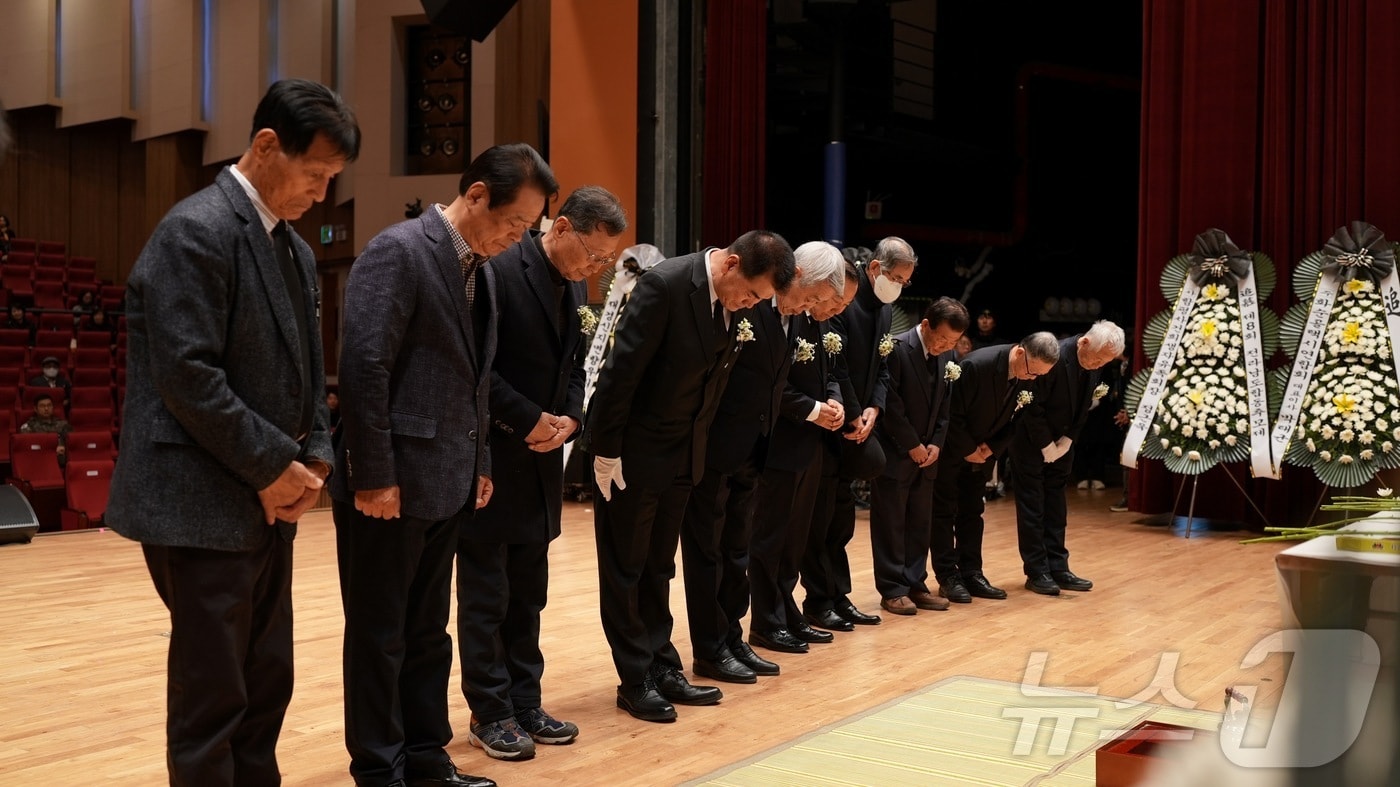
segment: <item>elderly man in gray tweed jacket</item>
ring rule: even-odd
[[[287,224],[324,198],[330,181],[358,151],[360,136],[353,114],[335,93],[317,83],[289,79],[272,85],[254,114],[250,147],[237,163],[219,173],[215,183],[179,203],[160,222],[129,276],[126,297],[129,334],[128,383],[120,461],[113,476],[107,521],[117,532],[141,542],[150,574],[171,615],[167,697],[167,764],[172,785],[279,784],[275,750],[293,681],[291,596],[292,544],[298,517],[313,503],[331,466],[313,252]]]

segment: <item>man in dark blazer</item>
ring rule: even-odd
[[[670,641],[673,619],[669,610],[669,592],[681,524],[692,485],[703,475],[708,432],[738,352],[754,340],[749,309],[790,285],[794,270],[792,250],[779,235],[751,230],[724,249],[711,249],[661,262],[639,277],[615,333],[615,345],[601,370],[587,416],[587,435],[599,497],[595,501],[595,533],[599,559],[601,619],[620,679],[616,704],[640,720],[673,721],[677,715],[671,702],[706,705],[720,701],[719,688],[691,686],[682,674],[680,657]]]
[[[741,621],[749,607],[748,555],[753,516],[753,493],[764,464],[770,427],[780,410],[780,401],[793,357],[796,338],[806,321],[804,311],[822,301],[834,299],[843,283],[843,259],[832,245],[819,241],[802,244],[794,251],[795,277],[791,287],[752,309],[753,346],[739,355],[709,432],[704,474],[690,495],[681,532],[684,579],[695,675],[722,681],[753,684],[759,674],[776,674],[778,666],[757,656],[744,642]]]
[[[332,459],[326,407],[313,252],[287,224],[324,198],[329,182],[358,151],[360,134],[353,115],[336,94],[318,83],[287,79],[271,86],[255,110],[250,146],[236,164],[219,172],[213,184],[179,203],[159,223],[128,277],[126,298],[129,344],[127,388],[120,462],[113,475],[106,520],[117,532],[140,542],[155,587],[171,616],[167,693],[167,763],[171,784],[219,785],[280,783],[275,748],[293,684],[291,595],[292,545],[298,518],[316,499]]]
[[[940,459],[941,466],[935,480],[931,540],[932,561],[941,596],[954,603],[970,603],[973,596],[989,599],[1006,599],[1005,591],[990,584],[982,570],[983,500],[982,464],[996,459],[1010,441],[1012,417],[1034,397],[1027,383],[1050,371],[1059,358],[1059,348],[1053,334],[1038,331],[1017,344],[1000,345],[975,350],[964,357],[951,390],[948,433]]]
[[[896,615],[914,615],[918,609],[947,610],[948,601],[932,594],[925,583],[932,521],[933,482],[938,473],[940,452],[947,436],[950,384],[945,366],[953,360],[954,346],[970,324],[965,307],[954,299],[943,297],[929,304],[920,323],[894,339],[887,360],[890,376],[885,410],[876,431],[887,456],[885,470],[872,484],[870,530],[875,581],[883,609]]]
[[[845,405],[847,422],[840,450],[841,462],[834,491],[834,505],[829,514],[820,507],[814,514],[818,519],[809,535],[810,547],[803,564],[802,583],[807,593],[802,607],[812,625],[848,631],[847,624],[878,624],[881,618],[860,611],[849,598],[852,586],[846,546],[855,533],[855,501],[850,484],[856,480],[872,480],[883,471],[886,459],[879,441],[870,439],[884,406],[889,377],[884,356],[878,350],[891,328],[891,305],[912,281],[918,258],[905,240],[891,236],[878,242],[874,257],[865,267],[856,298],[843,312],[831,320],[832,330],[841,337],[844,360],[850,373]]]
[[[598,186],[585,186],[569,195],[547,233],[533,231],[491,261],[486,274],[494,282],[497,351],[490,381],[491,457],[494,491],[492,502],[460,526],[457,544],[457,627],[463,690],[472,713],[470,741],[494,758],[519,760],[534,757],[535,743],[566,744],[579,735],[577,726],[555,719],[543,710],[540,683],[545,664],[540,648],[540,615],[547,601],[549,543],[559,535],[563,492],[563,444],[575,436],[583,421],[584,341],[579,310],[588,306],[588,278],[611,264],[628,221],[616,196]]]
[[[1038,378],[1031,388],[1034,398],[1017,419],[1008,451],[1012,461],[1017,512],[1018,543],[1027,580],[1026,588],[1042,595],[1058,595],[1061,590],[1089,591],[1094,583],[1070,572],[1065,537],[1067,520],[1065,490],[1073,465],[1074,444],[1079,438],[1095,399],[1107,394],[1107,387],[1100,391],[1101,369],[1123,351],[1124,334],[1121,328],[1109,321],[1098,321],[1088,332],[1059,341],[1059,361],[1049,373]]]
[[[795,323],[793,358],[780,403],[780,410],[769,437],[762,474],[754,498],[754,516],[749,548],[749,576],[752,605],[750,643],[778,652],[806,653],[810,643],[824,640],[803,617],[793,597],[822,483],[834,478],[838,457],[839,431],[846,422],[843,403],[846,369],[840,353],[827,353],[821,346],[821,337],[829,331],[828,320],[845,309],[857,294],[859,272],[830,248],[842,267],[843,293],[813,306],[808,317]]]
[[[491,782],[457,772],[445,749],[452,736],[446,703],[453,645],[447,631],[452,563],[460,532],[493,495],[487,429],[489,372],[496,349],[494,281],[480,267],[518,240],[538,219],[558,185],[546,163],[526,144],[490,147],[471,162],[461,178],[458,197],[448,206],[434,205],[417,218],[390,226],[373,239],[352,267],[345,293],[345,328],[339,374],[342,415],[338,469],[332,489],[345,628],[346,741],[356,785],[460,785]]]

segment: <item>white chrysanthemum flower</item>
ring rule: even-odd
[[[1181,429],[1181,434],[1185,437],[1194,437],[1194,430],[1192,426],[1188,425],[1184,425]]]
[[[1332,440],[1336,435],[1336,431],[1330,426],[1325,425],[1319,430],[1321,437],[1325,440]]]
[[[1220,447],[1221,443],[1220,441],[1215,439],[1211,439],[1208,443],[1209,449],[1216,450]]]
[[[1236,436],[1232,435],[1227,435],[1225,438],[1225,443],[1229,446],[1233,447],[1237,444],[1237,440]]]
[[[1160,440],[1161,448],[1166,449],[1170,447],[1170,440],[1166,438],[1163,438]]]
[[[1173,446],[1171,450],[1174,456],[1179,457],[1183,455],[1183,450],[1181,446]]]
[[[1338,435],[1343,443],[1349,443],[1355,438],[1355,434],[1351,429],[1347,428],[1348,429],[1342,429]]]
[[[1365,445],[1368,445],[1374,442],[1375,438],[1375,434],[1368,430],[1363,430],[1358,436],[1359,442]]]
[[[1309,452],[1315,453],[1317,450],[1316,445],[1313,439],[1308,438],[1306,442],[1306,447]]]
[[[1382,451],[1388,454],[1393,450],[1394,444],[1389,441],[1384,441],[1381,445]]]
[[[1340,464],[1348,465],[1354,462],[1353,457],[1348,454],[1343,454],[1337,459]]]
[[[1369,461],[1373,460],[1374,456],[1374,452],[1370,449],[1364,449],[1359,453],[1360,458],[1365,461]]]
[[[1243,419],[1239,419],[1236,423],[1236,431],[1240,433],[1247,433],[1249,429],[1249,425],[1247,420]]]
[[[1201,456],[1199,452],[1195,450],[1192,450],[1187,453],[1187,457],[1190,461],[1194,461],[1198,462],[1201,460]]]
[[[1319,457],[1321,458],[1323,462],[1330,462],[1332,458],[1331,451],[1324,450],[1319,453]]]

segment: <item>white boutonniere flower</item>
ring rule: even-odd
[[[878,352],[881,357],[886,357],[893,351],[896,341],[891,334],[886,333],[882,338],[878,346]]]
[[[1106,383],[1101,383],[1093,390],[1092,399],[1096,401],[1106,396],[1109,391],[1109,387]]]
[[[752,324],[748,319],[741,319],[737,327],[737,331],[735,337],[736,341],[742,343],[753,341],[755,337]]]
[[[599,323],[599,319],[588,306],[581,306],[576,310],[580,320],[580,330],[583,335],[592,335],[596,330]]]
[[[805,363],[814,360],[815,356],[815,344],[798,337],[796,349],[794,351],[794,363]]]
[[[960,365],[951,361],[946,364],[944,374],[944,380],[950,382],[956,381],[962,375],[962,370]]]
[[[1034,401],[1034,397],[1032,392],[1028,390],[1022,390],[1017,393],[1015,412]]]
[[[836,333],[829,331],[823,335],[822,344],[824,349],[830,355],[834,355],[840,353],[843,348],[842,338]]]

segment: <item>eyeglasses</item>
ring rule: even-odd
[[[1029,357],[1027,353],[1025,353],[1023,347],[1023,362],[1025,363],[1027,376],[1031,378],[1036,378],[1040,376],[1040,373],[1033,372],[1029,363]]]
[[[597,254],[593,251],[583,239],[583,235],[575,229],[572,233],[577,239],[588,255],[590,262],[594,264],[609,265],[613,264],[617,258],[617,253],[615,252],[605,257]]]
[[[888,266],[881,262],[882,273],[886,278],[904,288],[912,287],[912,278],[902,280],[894,277],[890,271],[892,268],[897,267],[901,260],[895,259]]]

